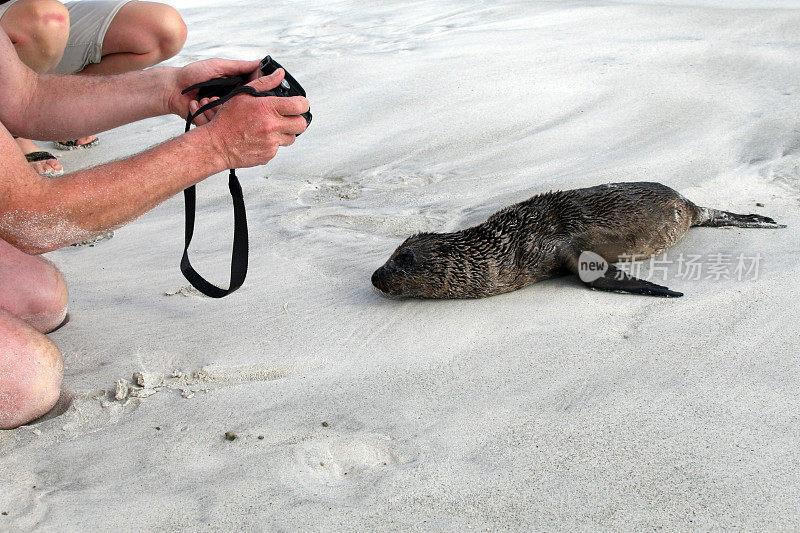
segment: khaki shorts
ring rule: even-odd
[[[132,0],[103,1],[93,1],[84,0],[64,3],[70,14],[70,35],[61,61],[54,72],[68,74],[80,71],[90,63],[99,63],[102,56],[103,41],[112,21],[122,7]],[[0,17],[12,5],[19,0],[12,0],[0,6]]]

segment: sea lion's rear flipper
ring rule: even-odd
[[[777,229],[784,228],[787,226],[778,223],[773,219],[769,217],[756,214],[751,214],[743,215],[720,210],[705,208],[699,208],[699,219],[692,225],[706,227],[732,227]]]
[[[666,287],[644,280],[639,279],[631,276],[614,266],[609,264],[607,269],[603,275],[591,281],[585,281],[586,285],[595,290],[632,294],[662,297],[682,297],[683,293],[673,291]]]

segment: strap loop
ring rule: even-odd
[[[196,211],[196,187],[191,186],[184,190],[186,218],[185,223],[185,245],[180,267],[185,278],[200,292],[212,298],[222,298],[236,291],[245,282],[248,266],[248,233],[245,207],[242,189],[234,169],[230,169],[229,178],[229,188],[233,203],[234,213],[234,231],[231,261],[231,271],[229,287],[224,289],[212,284],[200,275],[191,265],[188,254],[188,250],[193,236]],[[193,119],[208,110],[221,105],[238,94],[248,94],[255,97],[270,96],[275,94],[271,91],[257,92],[252,86],[243,85],[233,89],[230,93],[201,107],[193,114],[189,113],[187,117],[185,131],[189,132]],[[196,88],[230,86],[227,77],[196,84],[184,90],[183,94]]]

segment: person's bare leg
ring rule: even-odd
[[[0,239],[0,308],[17,317],[39,332],[46,333],[58,327],[66,318],[68,299],[68,291],[63,277],[56,267],[44,259],[26,254]]]
[[[142,1],[134,1],[123,6],[112,21],[103,42],[102,58],[99,63],[87,65],[79,74],[93,75],[114,74],[143,69],[157,64],[176,55],[183,48],[187,35],[187,28],[179,13],[173,8],[165,4]]]
[[[63,362],[58,349],[46,336],[32,328],[28,324],[4,310],[0,309],[0,429],[11,429],[36,419],[49,411],[58,400],[63,372]]]
[[[0,19],[0,25],[12,41],[21,60],[29,67],[39,73],[49,72],[55,68],[61,60],[67,41],[69,33],[69,15],[65,6],[56,0],[20,0],[10,6]]]
[[[146,68],[157,64],[176,55],[183,48],[187,35],[187,28],[179,13],[172,7],[164,4],[144,1],[134,1],[123,6],[113,19],[103,41],[102,57],[100,62],[90,64],[76,74],[89,75],[102,75],[117,74]],[[76,140],[79,145],[94,141],[94,135]]]
[[[20,0],[9,7],[0,19],[0,25],[12,41],[21,60],[33,70],[39,73],[51,72],[60,62],[69,34],[69,15],[65,6],[56,0]],[[39,173],[63,170],[61,165],[55,158],[31,163],[32,167]],[[32,140],[19,138],[17,141],[23,153],[27,154],[41,150]]]
[[[59,349],[43,334],[55,328],[63,321],[66,314],[68,296],[66,286],[60,272],[50,263],[43,259],[26,254],[0,239],[0,429],[13,428],[37,418],[50,410],[59,398],[63,366]]]

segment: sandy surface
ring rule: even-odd
[[[797,279],[800,274],[800,2],[564,2],[255,2],[220,3],[176,1],[191,29],[186,49],[171,65],[217,55],[252,59],[271,52],[303,83],[311,98],[315,120],[308,132],[265,167],[241,171],[251,227],[251,270],[244,288],[220,302],[194,295],[178,270],[183,234],[183,202],[178,196],[93,247],[67,248],[48,255],[66,274],[71,290],[71,324],[51,336],[66,360],[63,401],[50,419],[0,435],[0,530],[111,529],[419,530],[509,529],[800,530],[800,377]],[[448,231],[479,222],[501,207],[551,189],[633,180],[661,181],[703,206],[770,215],[789,226],[784,230],[695,229],[669,253],[761,258],[756,276],[688,279],[673,261],[665,284],[687,296],[672,301],[589,291],[573,278],[554,279],[510,294],[477,301],[391,301],[372,292],[368,277],[405,237],[420,230]],[[224,174],[199,186],[200,205],[193,257],[197,269],[216,280],[225,281],[232,219]],[[104,133],[96,150],[64,154],[64,166],[74,169],[126,156],[182,132],[181,119],[165,116]]]

